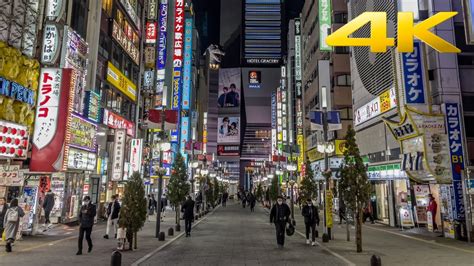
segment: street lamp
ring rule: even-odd
[[[158,204],[156,227],[155,236],[157,238],[159,238],[161,222],[161,199],[163,187],[163,177],[166,173],[166,168],[163,167],[163,152],[166,151],[170,150],[171,146],[170,143],[164,142],[160,142],[158,146],[160,153],[160,162],[159,166],[155,167],[155,173],[158,174],[158,194],[157,198]]]
[[[191,195],[194,201],[195,197],[194,195],[195,189],[195,185],[194,187],[195,179],[194,170],[199,166],[199,162],[197,161],[190,161],[189,166],[190,164],[191,170],[191,180],[190,178],[191,186]]]
[[[290,164],[287,164],[287,169],[290,173],[290,178],[289,182],[291,189],[290,199],[291,201],[291,213],[292,219],[294,222],[294,193],[293,189],[294,187],[295,181],[293,178],[293,174],[297,169],[297,168],[296,164],[292,163],[288,163]]]

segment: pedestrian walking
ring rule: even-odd
[[[92,229],[94,224],[94,219],[96,215],[96,205],[92,204],[89,196],[85,196],[83,200],[83,204],[80,209],[79,218],[80,225],[79,229],[78,250],[76,255],[82,255],[84,233],[88,244],[88,252],[91,253],[93,246],[91,236]]]
[[[118,201],[118,197],[117,195],[112,195],[111,200],[112,201],[108,204],[107,213],[107,220],[106,233],[104,236],[105,239],[109,239],[109,237],[110,229],[113,228],[114,238],[117,238],[118,220],[121,207],[119,202]]]
[[[346,213],[345,215],[346,211],[346,207],[344,201],[345,200],[340,199],[339,202],[339,211],[338,209],[339,217],[339,224],[342,224],[342,220],[345,220],[347,224]]]
[[[4,228],[4,220],[8,207],[5,197],[0,197],[0,242],[3,236]]]
[[[318,209],[314,206],[311,199],[307,199],[306,203],[303,207],[302,211],[302,215],[304,218],[305,225],[306,231],[306,244],[308,245],[311,243],[313,247],[314,246],[316,245],[315,239],[316,235],[316,225],[319,225],[320,220],[319,217]],[[310,240],[309,236],[311,230],[311,242]]]
[[[167,204],[167,199],[165,194],[163,194],[161,198],[161,207],[160,214],[161,220],[163,223],[163,218],[166,217],[165,212]]]
[[[437,208],[437,204],[435,200],[435,199],[432,194],[428,194],[429,202],[427,209],[427,211],[431,212],[432,216],[433,231],[434,230],[438,230],[438,227],[436,221]]]
[[[247,197],[246,192],[245,192],[243,193],[242,193],[241,197],[242,203],[242,207],[244,208],[246,207]]]
[[[5,237],[7,242],[6,245],[6,252],[12,252],[12,244],[15,241],[17,233],[19,229],[20,220],[25,214],[22,208],[18,206],[18,199],[14,198],[10,203],[10,207],[7,210],[4,217],[3,224],[5,232]]]
[[[276,232],[277,244],[279,248],[283,248],[284,244],[285,236],[285,232],[286,224],[289,220],[290,214],[291,213],[290,209],[287,204],[283,202],[283,197],[279,196],[277,200],[277,204],[274,205],[271,210],[270,215],[270,223],[274,223],[275,225]]]
[[[227,191],[225,191],[222,196],[222,206],[225,207],[226,207],[226,205],[228,198],[229,195]]]
[[[371,201],[369,201],[366,206],[363,210],[363,223],[365,223],[367,219],[368,217],[373,225],[375,223],[374,220],[372,206],[370,202]]]
[[[190,237],[191,230],[191,226],[194,219],[194,209],[195,203],[192,199],[191,196],[188,196],[187,199],[182,206],[181,210],[183,213],[183,217],[185,221],[185,227],[186,237]]]
[[[251,212],[254,212],[254,210],[256,203],[256,199],[255,195],[252,195],[254,194],[250,192],[248,195],[248,199],[250,207]]]
[[[50,216],[50,214],[54,206],[55,202],[55,197],[54,193],[50,190],[47,191],[49,192],[47,192],[42,206],[44,210],[45,214],[45,216],[44,231],[45,231],[51,227]]]

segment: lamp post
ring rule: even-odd
[[[291,163],[287,165],[287,170],[288,170],[290,174],[290,178],[289,182],[291,189],[290,193],[291,207],[291,215],[293,222],[294,220],[294,190],[293,190],[295,183],[295,181],[293,177],[293,173],[297,170],[297,166],[295,164]]]
[[[195,194],[194,196],[195,188],[195,181],[194,170],[199,166],[199,162],[197,161],[190,161],[189,166],[190,164],[191,170],[191,180],[190,178],[191,185],[191,189],[190,193],[192,197],[193,200],[195,200]]]
[[[327,213],[333,210],[327,210],[327,206],[328,192],[330,188],[330,177],[331,177],[329,165],[329,157],[328,155],[334,151],[334,146],[332,143],[328,143],[328,118],[327,111],[328,113],[327,98],[327,87],[321,86],[322,92],[321,100],[323,127],[323,135],[324,141],[322,145],[318,145],[318,151],[324,152],[324,162],[325,166],[324,171],[325,178],[326,183],[324,187],[324,226],[323,242],[326,242],[331,239],[331,229],[328,225],[328,221]],[[325,233],[326,237],[324,235]]]
[[[206,163],[201,170],[201,174],[203,178],[202,187],[201,185],[201,189],[203,205],[202,211],[203,210],[204,212],[206,208],[207,210],[207,197],[206,197],[204,188],[207,184],[207,176],[209,172],[209,171],[207,168]]]
[[[163,151],[168,150],[171,148],[169,143],[163,142],[162,142],[157,145],[159,145],[160,155],[160,163],[158,167],[155,167],[155,171],[158,175],[158,195],[157,197],[158,205],[156,226],[155,235],[156,238],[159,238],[161,222],[161,199],[163,187],[163,177],[166,172],[166,170],[163,166]],[[160,140],[163,141],[163,138]]]

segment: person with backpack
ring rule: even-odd
[[[316,245],[315,239],[316,225],[320,222],[318,210],[313,204],[311,199],[309,198],[308,198],[305,205],[302,210],[302,215],[304,218],[305,225],[306,231],[306,243],[307,245],[312,244],[312,247]],[[311,230],[312,242],[310,242],[309,235]]]
[[[25,214],[22,208],[18,206],[18,198],[17,200],[16,198],[11,201],[10,206],[6,212],[5,214],[4,221],[4,228],[7,242],[6,247],[6,252],[12,252],[12,243],[14,243],[18,230],[19,230],[20,218],[24,216]]]

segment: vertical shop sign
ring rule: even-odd
[[[451,161],[453,177],[453,187],[455,207],[454,219],[459,220],[465,220],[465,214],[463,194],[462,183],[462,171],[464,168],[463,139],[461,119],[460,109],[458,103],[446,103],[445,106],[446,122],[449,141],[449,148],[451,157],[450,161]]]
[[[157,31],[157,23],[155,22],[146,22],[146,39],[145,39],[147,44],[154,44],[156,43]]]
[[[157,4],[157,0],[148,0],[148,11],[147,18],[150,20],[155,20],[156,18],[156,12]]]
[[[186,18],[185,23],[185,31],[184,54],[184,60],[183,83],[183,93],[182,106],[183,110],[190,110],[191,88],[191,78],[192,56],[192,36],[193,18]]]
[[[332,21],[331,20],[332,13],[331,8],[331,0],[319,0],[319,11],[320,39],[320,50],[323,51],[332,51],[332,49],[326,42],[327,37],[330,33]]]
[[[54,24],[46,24],[44,29],[43,38],[43,43],[41,57],[41,63],[49,65],[55,64],[59,55],[60,39],[58,26]]]
[[[186,154],[185,151],[186,142],[189,140],[189,117],[186,116],[181,118],[181,127],[180,125],[181,131],[181,136],[180,147],[180,151],[183,156]]]
[[[120,181],[122,180],[123,172],[125,147],[126,139],[126,135],[125,130],[116,130],[115,134],[113,158],[112,177],[112,181]]]
[[[130,166],[132,173],[129,174],[133,174],[133,172],[141,172],[142,159],[143,141],[142,139],[132,139],[131,143],[130,152]]]
[[[402,55],[403,71],[404,87],[406,103],[409,104],[426,104],[425,95],[424,80],[422,68],[423,66],[422,57],[421,42],[414,42],[414,51],[411,53],[403,53]]]
[[[302,69],[301,64],[302,66],[301,55],[301,20],[299,19],[295,19],[295,81],[296,79],[295,86],[296,96],[298,97],[302,97]]]
[[[173,59],[173,65],[172,98],[172,104],[171,106],[173,110],[179,110],[180,108],[181,93],[180,89],[181,81],[183,61],[183,46],[184,42],[183,38],[184,28],[184,0],[175,0],[175,17],[174,26]]]
[[[64,2],[66,1],[62,0],[47,0],[46,6],[46,10],[45,15],[49,20],[54,20],[59,21],[61,18],[63,14],[65,8]]]
[[[157,58],[156,62],[157,76],[157,82],[156,86],[157,94],[162,94],[162,105],[165,106],[167,105],[167,93],[165,90],[164,82],[165,78],[165,69],[167,53],[166,49],[167,43],[167,30],[168,8],[168,0],[161,0],[159,7],[159,21],[158,36],[159,38],[157,46]]]

